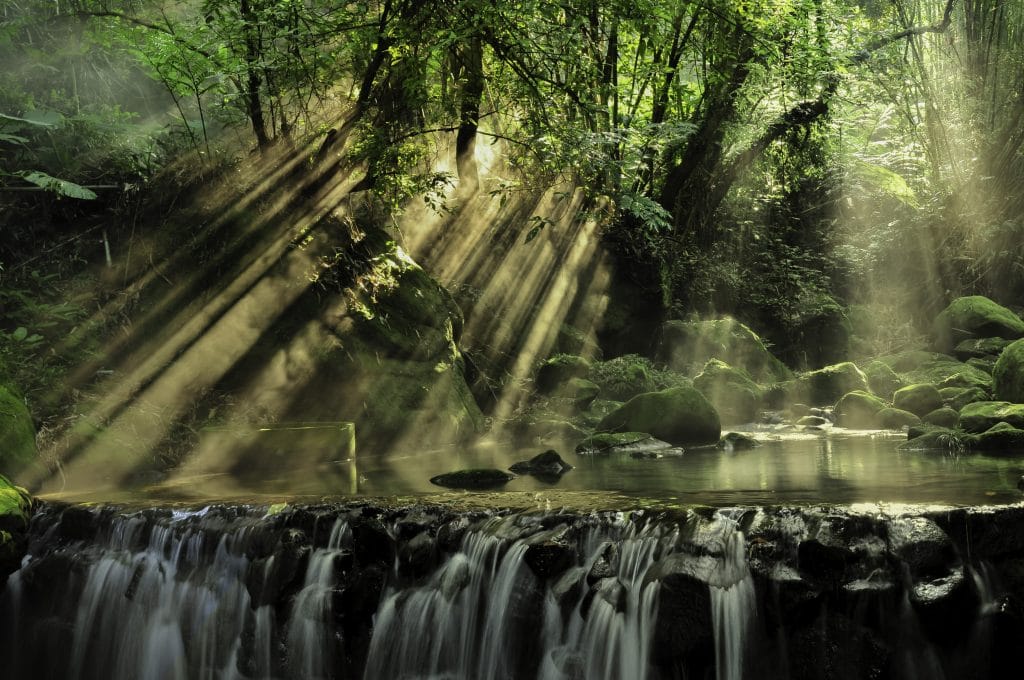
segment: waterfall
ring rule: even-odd
[[[745,536],[734,526],[727,530],[720,571],[723,578],[720,584],[712,583],[710,588],[715,647],[716,680],[742,680],[744,676],[744,656],[751,620],[756,608],[754,584],[747,565]]]

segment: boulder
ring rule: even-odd
[[[891,399],[894,392],[905,384],[900,378],[889,366],[879,360],[874,360],[867,364],[864,370],[871,392],[885,399]]]
[[[661,325],[655,352],[655,360],[673,370],[692,375],[710,359],[718,359],[745,371],[756,381],[766,383],[792,379],[792,372],[767,349],[760,337],[745,325],[730,317],[715,320],[695,321],[669,320]]]
[[[718,441],[718,448],[727,451],[736,451],[749,450],[760,446],[760,442],[750,436],[736,432],[728,432]]]
[[[985,337],[981,338],[967,339],[960,342],[952,351],[953,356],[962,361],[966,362],[973,358],[985,359],[998,357],[1005,347],[1013,342],[1000,337]]]
[[[588,409],[591,403],[596,399],[600,392],[600,388],[593,382],[584,378],[577,377],[573,377],[556,389],[555,394],[561,398],[568,399],[576,410],[584,410]]]
[[[543,363],[537,371],[535,381],[538,391],[544,394],[551,394],[572,378],[586,377],[590,370],[590,362],[579,356],[561,354],[554,356]]]
[[[968,404],[981,401],[989,401],[989,396],[985,391],[978,388],[946,387],[939,390],[945,405],[959,412]]]
[[[1017,454],[1024,450],[1024,429],[1018,429],[1005,422],[1001,422],[982,433],[977,435],[972,447],[975,450],[985,452],[989,454],[1008,453]]]
[[[1003,401],[982,401],[966,405],[959,413],[959,427],[966,432],[980,433],[988,430],[993,426],[999,423],[1006,423],[1017,428],[1024,428],[1024,404],[1013,404]]]
[[[515,475],[501,470],[493,469],[467,469],[438,475],[430,479],[431,483],[442,487],[473,490],[497,488],[503,486],[509,481],[514,479]]]
[[[823,426],[830,425],[831,421],[829,419],[822,416],[812,415],[807,415],[798,419],[795,424],[802,427],[814,427],[819,428]]]
[[[866,393],[870,390],[866,376],[853,362],[844,362],[805,373],[797,379],[795,389],[797,396],[813,405],[833,404],[841,398],[844,394],[858,390]]]
[[[983,296],[969,296],[959,298],[950,303],[935,319],[932,330],[936,346],[940,351],[948,352],[965,339],[978,338],[1001,338],[1014,339],[1024,337],[1024,321],[1010,310]]]
[[[657,438],[678,446],[716,444],[721,434],[720,420],[717,412],[703,394],[694,388],[680,387],[661,391],[638,395],[604,418],[598,425],[598,430],[613,432],[646,432]]]
[[[705,364],[701,373],[694,378],[693,384],[714,406],[723,422],[730,423],[747,423],[756,420],[761,405],[763,390],[744,370],[733,367],[718,359],[711,359]]]
[[[948,355],[939,353],[920,351],[909,351],[880,358],[879,361],[888,365],[908,384],[931,383],[940,388],[949,387],[977,387],[986,391],[991,389],[992,377],[984,371],[959,361]]]
[[[20,471],[36,459],[37,451],[35,440],[35,431],[31,416],[24,402],[12,390],[0,385],[0,474],[13,475]]]
[[[837,424],[845,428],[866,429],[878,427],[876,414],[888,405],[884,401],[868,392],[860,391],[852,391],[840,398],[835,407],[836,420]]]
[[[947,428],[953,428],[957,427],[959,419],[959,414],[956,410],[944,406],[930,412],[921,418],[924,423],[925,423]]]
[[[548,450],[539,454],[528,461],[521,461],[514,464],[509,468],[514,474],[530,474],[541,478],[556,479],[573,468],[573,466],[565,462],[555,450]]]
[[[2,589],[8,575],[19,567],[27,547],[27,531],[33,501],[26,490],[13,484],[5,477],[0,474],[0,589]]]
[[[622,432],[616,433],[598,432],[581,441],[576,447],[576,453],[580,455],[631,454],[656,453],[674,448],[669,443],[653,437],[649,434],[641,432]]]
[[[921,417],[943,406],[943,401],[937,387],[931,384],[915,384],[897,390],[893,396],[893,407],[911,412]]]
[[[995,399],[1009,401],[1017,403],[1024,403],[1024,340],[1019,340],[1005,347],[993,369],[993,395]]]
[[[973,448],[977,436],[942,428],[934,428],[918,434],[912,430],[908,432],[908,441],[902,443],[897,448],[902,451],[936,451],[946,453],[962,453]]]
[[[878,426],[885,429],[900,429],[920,424],[921,420],[918,416],[908,411],[889,407],[881,409],[875,416]]]

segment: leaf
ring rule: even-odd
[[[525,238],[524,243],[528,243],[535,239],[540,233],[543,227],[543,223],[538,223],[530,229]]]
[[[0,141],[23,144],[29,141],[27,138],[18,135],[10,134],[0,133]]]
[[[20,176],[27,181],[40,187],[53,191],[59,195],[74,198],[85,200],[93,200],[98,197],[94,192],[82,186],[72,182],[53,177],[45,173],[37,171],[26,173],[20,173]]]
[[[28,336],[28,330],[24,327],[19,327],[12,333],[12,337],[14,340],[19,342],[23,340]]]
[[[861,160],[857,160],[855,167],[855,172],[863,182],[873,186],[884,193],[912,207],[917,208],[919,204],[916,194],[901,175],[883,166]]]

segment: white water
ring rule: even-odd
[[[719,572],[724,577],[720,585],[712,584],[710,589],[715,646],[716,680],[742,680],[744,676],[744,657],[752,618],[756,610],[756,599],[753,580],[747,566],[745,537],[741,531],[733,527],[726,533],[722,561]]]

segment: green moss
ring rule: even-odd
[[[1024,450],[1024,430],[1015,428],[1007,423],[1001,422],[977,436],[973,443],[973,449],[990,454],[1009,453],[1018,453]]]
[[[646,432],[657,438],[678,446],[713,444],[718,441],[721,431],[718,413],[704,395],[694,388],[681,387],[635,396],[601,421],[598,426],[598,430],[617,432],[627,431]]]
[[[590,362],[580,356],[561,354],[546,360],[539,368],[535,379],[535,383],[539,391],[545,394],[553,393],[572,378],[581,378],[587,376],[591,368]]]
[[[848,428],[871,428],[878,427],[876,414],[888,405],[885,401],[876,396],[864,391],[853,391],[840,398],[836,405],[835,410],[838,425]]]
[[[940,388],[949,387],[976,387],[988,392],[992,385],[992,377],[983,371],[943,354],[919,351],[912,351],[880,358],[880,361],[890,366],[908,384],[930,383]]]
[[[602,397],[619,401],[625,401],[639,394],[671,388],[691,385],[691,381],[681,374],[674,371],[658,369],[646,358],[633,354],[628,354],[608,360],[593,363],[588,378],[600,387]]]
[[[1024,340],[1018,340],[1005,348],[996,363],[993,370],[993,396],[997,399],[1018,403],[1024,403]]]
[[[656,352],[657,361],[676,371],[692,375],[711,359],[718,359],[745,371],[755,380],[766,383],[792,379],[792,372],[767,349],[761,338],[748,327],[732,318],[701,321],[669,320],[662,325]]]
[[[964,340],[957,344],[953,351],[953,355],[957,358],[965,362],[972,358],[996,358],[1011,341],[999,337],[987,338],[976,338]]]
[[[871,391],[875,394],[886,399],[891,399],[894,392],[898,389],[903,386],[903,382],[897,374],[887,365],[880,361],[874,360],[867,364],[864,370]]]
[[[717,359],[711,359],[705,365],[701,373],[694,379],[693,384],[714,406],[723,422],[732,423],[747,423],[755,420],[761,407],[763,390],[746,372]]]
[[[999,423],[1005,423],[1018,428],[1024,428],[1024,404],[1013,404],[1003,401],[984,401],[967,404],[959,413],[959,427],[965,431],[978,433],[986,431]]]
[[[978,388],[946,387],[939,390],[945,405],[959,412],[968,404],[976,402],[989,400],[989,396],[985,391]]]
[[[938,428],[926,432],[899,445],[897,449],[905,451],[933,451],[958,454],[971,450],[976,445],[976,436],[962,433],[953,430]]]
[[[7,532],[24,530],[28,524],[32,503],[32,499],[26,490],[13,484],[9,479],[0,474],[0,530]]]
[[[879,427],[886,429],[901,429],[905,427],[912,427],[921,423],[921,419],[916,415],[907,411],[890,407],[881,409],[875,416],[876,421]]]
[[[942,396],[935,385],[929,384],[915,384],[897,390],[893,396],[893,407],[908,411],[923,418],[927,414],[943,406]]]
[[[855,391],[869,392],[870,388],[865,374],[852,362],[844,362],[805,373],[797,379],[793,396],[797,399],[813,405],[832,405],[841,398],[844,394]]]
[[[37,455],[34,426],[29,412],[23,401],[7,388],[0,385],[0,474],[14,475],[36,459]]]
[[[967,296],[955,300],[935,318],[932,331],[936,347],[941,351],[949,351],[963,340],[973,338],[998,338],[1014,339],[1024,336],[1024,321],[1010,310],[983,296]]]
[[[928,413],[922,417],[922,421],[926,423],[948,428],[953,428],[957,427],[959,420],[959,414],[956,410],[943,406]]]

